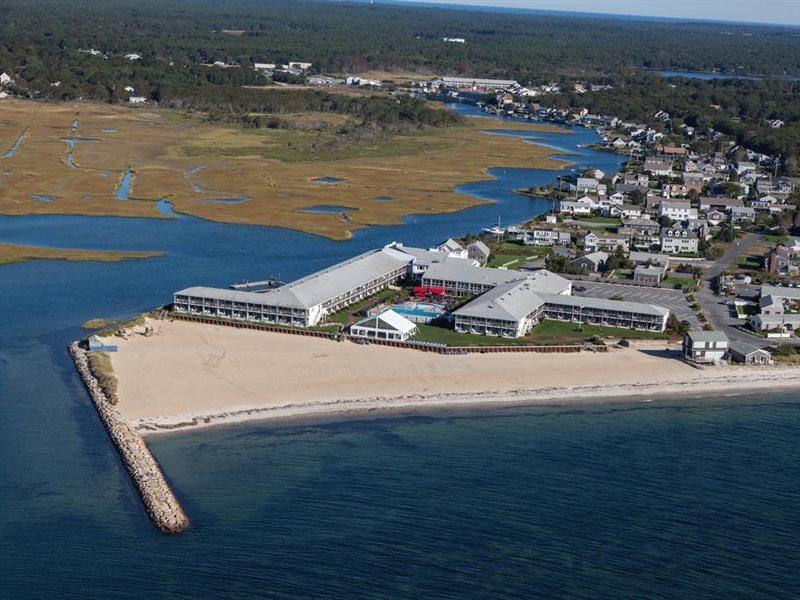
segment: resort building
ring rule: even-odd
[[[217,316],[261,322],[303,327],[315,326],[323,321],[324,317],[372,295],[407,276],[412,256],[389,247],[366,253],[265,293],[259,293],[203,287],[192,287],[174,293],[174,311],[199,315]]]
[[[377,315],[368,317],[359,321],[351,326],[349,331],[352,336],[370,339],[404,341],[416,334],[417,330],[417,326],[412,322],[396,312],[390,309]]]
[[[648,304],[634,302],[611,300],[602,298],[554,295],[548,294],[540,294],[545,301],[544,312],[545,317],[550,319],[600,325],[604,326],[657,332],[661,332],[665,330],[670,312],[667,308]]]
[[[535,287],[529,279],[500,284],[453,313],[454,327],[457,332],[508,337],[520,337],[526,335],[539,322],[544,310],[544,301],[535,291]]]
[[[466,266],[459,263],[446,262],[434,264],[423,274],[422,282],[424,286],[443,288],[448,294],[457,296],[482,294],[502,284],[528,279],[536,282],[538,290],[549,293],[558,294],[570,294],[572,285],[570,281],[549,271],[543,270],[532,272],[525,272],[516,270]]]
[[[666,308],[645,304],[550,293],[541,290],[553,287],[552,283],[542,279],[524,279],[500,284],[453,312],[455,330],[459,332],[508,337],[520,337],[526,335],[543,318],[581,323],[658,332],[664,331],[670,311]],[[535,273],[554,275],[545,270]]]
[[[721,331],[689,331],[685,336],[683,342],[683,353],[685,358],[694,362],[701,363],[715,363],[720,361],[724,358],[728,351],[728,339],[725,333]]]
[[[516,81],[512,80],[486,79],[462,77],[441,77],[433,82],[434,86],[453,88],[481,89],[486,90],[500,90],[520,85]]]

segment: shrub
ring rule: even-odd
[[[118,401],[118,382],[114,372],[110,357],[107,352],[96,351],[92,351],[87,354],[89,368],[95,378],[109,401],[114,406]]]

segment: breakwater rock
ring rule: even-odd
[[[158,528],[167,533],[178,533],[189,527],[189,521],[183,510],[166,481],[157,462],[149,450],[140,434],[126,423],[119,413],[108,400],[99,384],[89,369],[87,353],[74,341],[69,349],[71,355],[100,417],[125,466],[139,493],[141,499],[151,519]]]

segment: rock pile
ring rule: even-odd
[[[183,510],[166,481],[157,462],[150,452],[140,434],[127,424],[118,412],[108,400],[89,368],[86,352],[74,341],[69,348],[72,357],[100,417],[139,493],[143,503],[151,519],[160,530],[169,533],[178,533],[189,527],[189,521]]]

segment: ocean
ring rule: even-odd
[[[219,224],[188,217],[166,220],[52,216],[0,217],[0,242],[93,248],[164,250],[164,258],[110,264],[43,261],[0,267],[0,535],[5,553],[0,598],[255,597],[429,597],[433,598],[565,596],[787,596],[798,589],[798,520],[800,420],[796,395],[558,408],[316,424],[258,424],[153,438],[150,445],[193,523],[189,531],[170,538],[153,528],[67,357],[66,344],[85,333],[80,324],[93,317],[126,317],[169,301],[172,291],[192,284],[224,285],[245,279],[294,278],[395,239],[422,246],[497,223],[514,223],[548,209],[550,203],[513,194],[511,189],[550,182],[557,172],[526,169],[494,169],[495,180],[462,185],[459,192],[495,201],[456,214],[407,218],[403,225],[360,230],[350,242],[340,242],[280,229]],[[596,139],[596,133],[576,128],[560,134],[523,134],[569,152],[575,164],[613,170],[621,158],[580,147]]]

